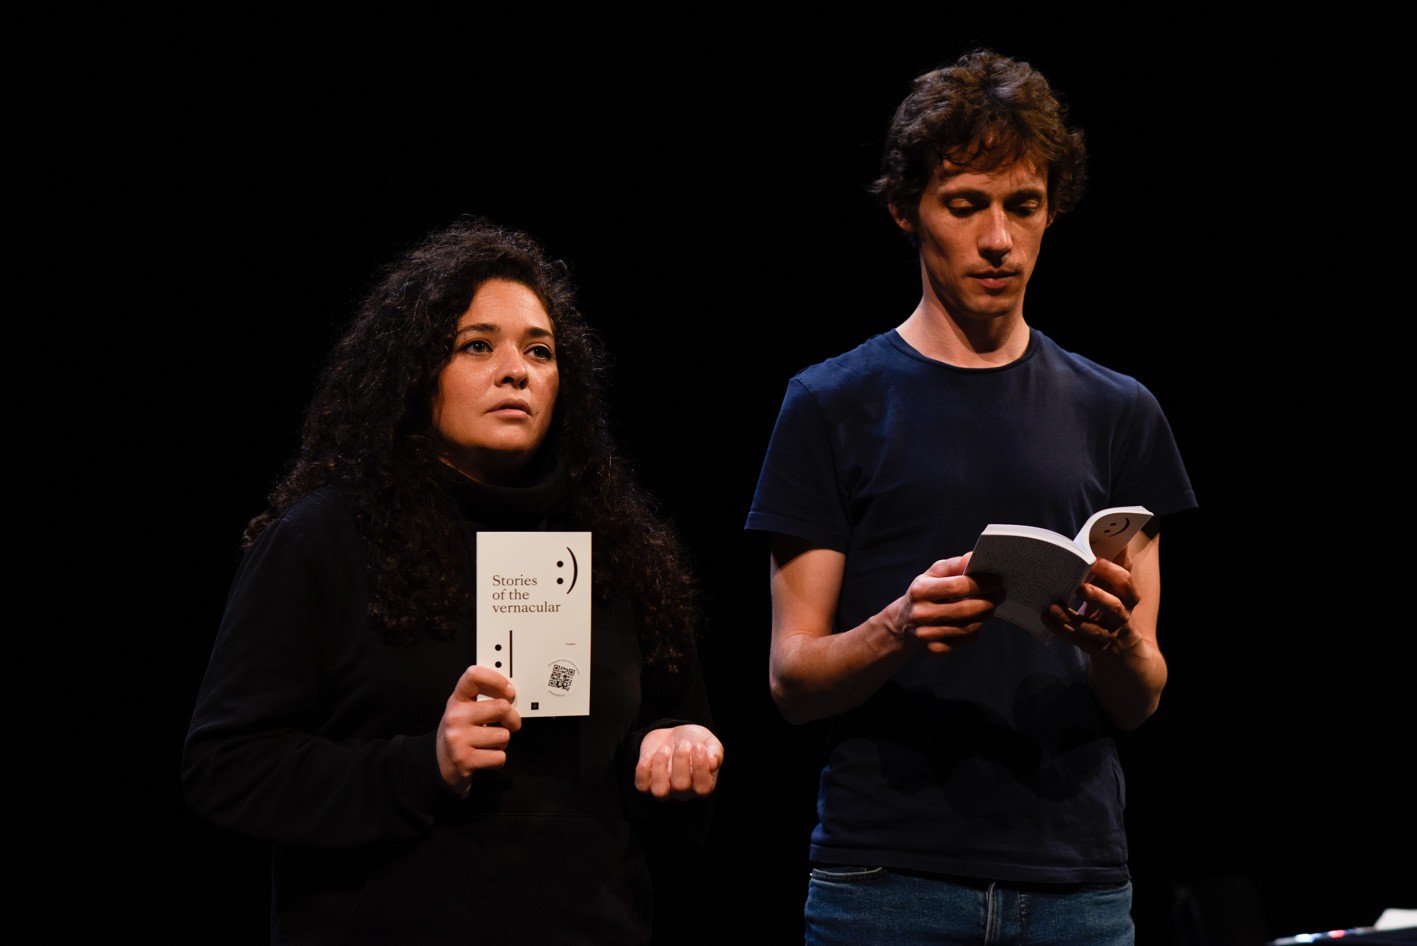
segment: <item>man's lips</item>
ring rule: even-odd
[[[979,282],[985,289],[1001,289],[1006,287],[1017,274],[1013,271],[1001,270],[988,270],[974,273],[970,275]]]

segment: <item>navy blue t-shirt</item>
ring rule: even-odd
[[[1006,367],[961,369],[924,357],[893,331],[876,336],[849,352],[805,369],[789,382],[745,528],[789,535],[844,553],[846,561],[834,632],[855,627],[904,593],[912,579],[937,560],[966,553],[989,522],[1029,523],[1073,536],[1092,512],[1113,505],[1146,505],[1160,518],[1195,507],[1196,499],[1167,421],[1153,394],[1135,380],[1064,350],[1034,329],[1026,354]],[[863,705],[832,720],[828,761],[822,773],[810,857],[824,863],[877,865],[1004,881],[1048,883],[1108,883],[1129,878],[1123,819],[1125,789],[1110,722],[1093,700],[1084,653],[1057,638],[1042,644],[1019,628],[995,618],[973,646],[951,654],[916,656]]]

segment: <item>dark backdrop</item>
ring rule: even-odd
[[[784,384],[796,370],[899,323],[919,297],[914,255],[865,193],[889,115],[914,75],[982,42],[1032,61],[1054,80],[1090,137],[1092,185],[1080,208],[1051,229],[1027,303],[1029,321],[1068,347],[1140,378],[1167,409],[1203,508],[1166,536],[1161,642],[1171,661],[1171,682],[1157,717],[1123,740],[1141,943],[1167,943],[1186,904],[1230,914],[1226,927],[1266,936],[1371,923],[1385,906],[1415,907],[1410,806],[1397,773],[1411,755],[1410,612],[1392,597],[1404,586],[1378,529],[1407,520],[1400,427],[1411,418],[1395,374],[1398,259],[1380,227],[1401,210],[1374,105],[1390,70],[1333,32],[1276,40],[1258,23],[1239,34],[1165,18],[1142,24],[909,16],[871,9],[769,26],[751,18],[652,22],[603,16],[502,23],[409,14],[315,23],[255,14],[196,23],[118,19],[91,31],[92,56],[53,56],[82,91],[34,114],[48,191],[81,198],[59,223],[77,256],[115,265],[80,306],[85,324],[113,326],[96,345],[129,409],[113,421],[102,393],[90,413],[132,484],[123,494],[134,510],[114,528],[134,573],[107,606],[140,617],[122,686],[150,738],[118,743],[140,804],[95,828],[122,923],[172,941],[259,942],[266,904],[264,852],[203,825],[184,811],[177,778],[180,744],[237,558],[237,537],[292,450],[301,408],[329,345],[379,264],[429,229],[467,212],[533,231],[573,266],[585,311],[612,352],[614,425],[644,481],[681,528],[707,592],[706,672],[727,754],[715,832],[701,859],[664,884],[662,929],[687,942],[733,936],[747,918],[774,943],[798,937],[821,730],[786,726],[767,697],[767,550],[740,530]],[[132,874],[133,854],[155,855],[157,870]],[[75,51],[46,33],[46,49]]]

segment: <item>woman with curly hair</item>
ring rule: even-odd
[[[386,268],[335,347],[307,410],[297,455],[243,535],[243,550],[183,750],[182,780],[188,804],[211,823],[272,844],[272,943],[647,943],[651,921],[650,855],[702,837],[725,749],[713,732],[694,643],[700,616],[693,580],[677,538],[617,453],[603,405],[604,358],[580,312],[566,268],[529,235],[479,219],[465,218],[429,234]],[[522,719],[512,681],[495,667],[476,664],[475,558],[478,532],[588,530],[593,540],[590,714]]]

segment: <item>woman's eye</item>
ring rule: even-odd
[[[549,361],[553,360],[554,355],[549,346],[541,345],[537,345],[530,348],[530,354],[534,357],[541,360]]]
[[[470,352],[483,353],[492,351],[491,346],[485,339],[473,339],[462,346],[462,350]]]

